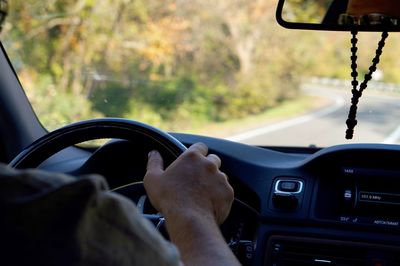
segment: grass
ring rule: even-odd
[[[190,128],[186,126],[186,130],[183,128],[176,128],[171,131],[190,133],[222,138],[227,137],[270,124],[278,122],[305,114],[325,106],[330,102],[325,98],[308,95],[303,95],[294,99],[285,101],[285,102],[260,114],[250,116],[240,119],[234,119],[223,122],[218,122],[192,121]],[[109,139],[105,140],[96,140],[79,144],[82,147],[90,147],[102,145]]]
[[[207,122],[185,131],[183,132],[219,137],[227,137],[259,127],[274,123],[301,115],[323,107],[328,103],[328,100],[320,97],[307,95],[303,95],[294,99],[286,101],[276,107],[270,109],[260,114],[250,116],[240,119],[236,119],[223,122]]]

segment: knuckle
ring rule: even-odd
[[[161,174],[160,171],[153,169],[149,169],[146,173],[143,179],[144,184],[152,182],[155,178]]]
[[[146,180],[150,179],[154,174],[154,170],[150,169],[148,170],[147,171],[145,175],[143,180],[145,181]]]
[[[145,175],[143,179],[143,184],[145,188],[148,188],[151,182],[149,179],[148,175]]]
[[[203,164],[205,169],[206,169],[207,172],[212,173],[218,170],[218,168],[216,164],[208,160],[205,160]]]
[[[234,198],[234,191],[233,187],[228,184],[227,189],[227,197],[233,200]]]
[[[225,201],[229,201],[229,202],[233,201],[234,197],[234,190],[230,184],[226,182],[224,185],[223,189],[223,193],[220,194],[222,194]]]
[[[229,186],[228,178],[226,174],[222,172],[219,172],[219,179],[220,183],[224,186]]]
[[[196,146],[201,149],[203,150],[207,150],[208,148],[206,144],[202,142],[198,142],[193,145]]]
[[[223,180],[225,180],[227,183],[229,179],[228,177],[224,172],[220,171],[220,174]]]
[[[143,180],[143,182],[145,186],[149,184],[150,183],[152,178],[152,174],[151,172],[147,172],[144,177]]]
[[[199,154],[195,151],[191,150],[187,150],[184,155],[186,155],[184,156],[190,160],[197,160],[195,159],[199,158]]]
[[[221,163],[221,160],[217,155],[213,154],[209,154],[208,157],[218,165],[222,164]]]
[[[158,164],[163,161],[162,160],[160,157],[155,157],[157,158],[153,158],[152,161],[153,163]]]

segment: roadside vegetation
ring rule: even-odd
[[[67,0],[49,1],[15,0],[10,2],[10,15],[4,30],[2,39],[30,99],[43,124],[50,129],[78,120],[100,116],[123,117],[139,120],[167,130],[175,130],[215,123],[224,123],[267,112],[299,97],[301,77],[309,76],[324,76],[348,79],[350,71],[349,53],[351,36],[347,33],[309,33],[285,30],[276,25],[275,18],[276,1],[208,0],[177,1],[167,0],[83,0],[71,1]],[[394,60],[399,38],[390,36],[385,54],[393,59],[384,68],[384,79],[391,82],[400,82],[398,72],[400,62]],[[372,58],[379,35],[367,34],[360,38],[360,74],[366,71]]]

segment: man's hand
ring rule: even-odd
[[[211,154],[207,155],[208,149],[206,145],[202,143],[197,143],[193,145],[178,158],[164,171],[163,164],[163,160],[160,154],[155,151],[150,152],[148,161],[147,172],[144,178],[144,184],[149,197],[154,207],[168,218],[168,216],[183,215],[192,214],[190,215],[211,216],[215,219],[216,223],[220,224],[225,220],[229,213],[233,199],[233,189],[229,184],[226,175],[220,171],[221,161],[218,156]]]
[[[209,153],[206,145],[202,143],[196,143],[175,160],[168,168],[164,170],[162,156],[155,151],[149,153],[147,172],[144,178],[145,189],[154,207],[163,214],[166,219],[166,225],[171,241],[179,248],[184,264],[189,265],[239,265],[239,263],[227,245],[218,226],[225,220],[229,213],[233,200],[233,189],[229,184],[226,175],[220,171],[221,161],[218,156]]]

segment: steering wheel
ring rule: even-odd
[[[147,158],[147,153],[151,150],[155,149],[160,152],[167,166],[186,150],[185,146],[172,136],[160,130],[146,124],[131,120],[116,118],[103,118],[99,119],[93,119],[71,124],[49,133],[35,141],[12,160],[9,165],[15,168],[35,168],[53,155],[62,150],[73,145],[87,141],[98,139],[121,139],[126,141],[121,143],[130,154],[134,148],[134,153],[141,153],[143,157],[141,163],[144,163]],[[144,217],[152,221],[164,236],[166,236],[162,225],[164,221],[163,217],[155,212],[146,198],[142,180],[143,175],[136,173],[136,179],[119,185],[114,191],[124,195],[134,201]],[[239,244],[243,244],[240,240],[239,236],[245,229],[243,229],[244,223],[242,219],[251,217],[252,222],[256,221],[258,216],[258,212],[236,198],[231,213],[221,228],[223,234],[233,250],[238,250]],[[100,167],[94,152],[91,156],[79,169],[69,173],[78,174],[84,174],[92,172]],[[108,150],[105,145],[98,150]],[[111,174],[108,180],[110,182],[114,178]],[[127,163],[132,163],[129,156]],[[251,227],[254,225],[250,224],[247,226]],[[90,162],[92,158],[95,162]]]
[[[71,124],[49,133],[34,142],[13,159],[9,165],[15,168],[33,168],[37,167],[48,158],[60,151],[70,146],[87,141],[98,139],[121,139],[131,142],[123,145],[129,145],[130,149],[136,149],[135,152],[140,153],[145,156],[150,150],[155,149],[159,150],[165,161],[166,166],[176,159],[186,148],[182,143],[170,135],[158,129],[143,123],[131,120],[116,118],[103,118],[99,119],[93,119]],[[139,209],[145,218],[147,218],[157,225],[163,219],[160,215],[154,214],[144,214],[145,207],[154,213],[156,212],[146,200],[144,188],[141,181],[142,175],[135,173],[141,177],[129,181],[129,184],[122,184],[113,191],[126,196],[137,203]],[[86,163],[72,173],[79,174],[86,173],[88,168],[92,170],[97,167],[86,167],[90,164],[90,159]],[[144,163],[142,159],[140,163]]]

